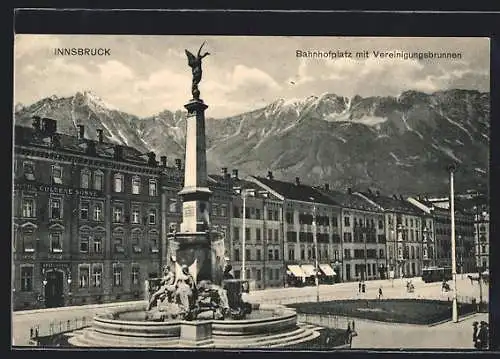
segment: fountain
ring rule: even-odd
[[[207,184],[207,174],[204,112],[208,107],[200,97],[198,86],[202,76],[201,62],[209,53],[201,54],[201,46],[196,56],[185,50],[193,74],[192,91],[193,98],[184,106],[188,112],[187,123],[184,188],[179,192],[183,203],[183,219],[179,231],[168,235],[168,262],[164,269],[164,277],[156,283],[152,283],[149,295],[153,297],[146,302],[124,308],[109,310],[95,316],[92,326],[75,333],[68,342],[73,346],[110,347],[168,347],[247,348],[294,347],[316,340],[319,336],[318,331],[298,323],[295,310],[284,306],[246,303],[242,298],[242,293],[249,291],[248,282],[237,279],[227,279],[223,270],[225,265],[224,240],[220,234],[211,230],[209,214],[209,203],[211,192]]]

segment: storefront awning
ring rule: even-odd
[[[300,266],[302,267],[301,268],[305,274],[306,277],[315,276],[315,267],[313,265],[309,265],[305,264]]]
[[[306,277],[305,273],[303,271],[300,266],[296,265],[288,265],[287,267],[290,272],[296,277]]]
[[[320,264],[319,266],[322,272],[327,276],[335,276],[336,274],[332,267],[328,264]]]

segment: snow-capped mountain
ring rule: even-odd
[[[388,192],[441,192],[447,190],[448,177],[446,166],[452,162],[460,165],[456,178],[457,188],[474,188],[479,184],[487,184],[489,168],[489,93],[465,90],[449,90],[428,94],[412,91],[405,92],[396,97],[359,97],[348,98],[327,93],[302,99],[280,99],[260,109],[223,119],[206,119],[209,170],[216,171],[221,167],[238,168],[242,174],[264,175],[270,169],[277,178],[292,180],[298,176],[304,183],[319,184],[329,182],[332,187],[373,188]],[[76,135],[76,123],[84,123],[88,137],[95,137],[95,129],[102,128],[109,140],[136,147],[141,150],[152,150],[169,158],[184,156],[185,112],[166,110],[154,116],[142,119],[113,108],[93,94],[86,92],[67,98],[48,98],[16,111],[16,124],[31,125],[31,115],[37,114],[58,119],[58,130]]]

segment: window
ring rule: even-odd
[[[51,233],[50,236],[50,244],[51,252],[55,253],[59,253],[62,252],[62,238],[61,233]]]
[[[98,264],[93,266],[92,270],[93,282],[93,286],[96,288],[101,288],[102,284],[102,265]]]
[[[23,231],[23,238],[22,236],[23,244],[23,251],[26,252],[34,252],[34,237],[33,239],[34,234],[32,230],[27,230]]]
[[[149,192],[149,196],[153,196],[151,197],[157,196],[157,181],[154,179],[150,179],[149,181],[149,185],[148,190]]]
[[[379,219],[378,224],[378,229],[384,229],[384,224],[382,219]]]
[[[148,218],[148,222],[151,226],[152,225],[156,224],[156,209],[151,209],[149,211]]]
[[[294,219],[293,212],[287,212],[286,215],[286,220],[287,224],[292,224],[294,223]]]
[[[90,172],[87,170],[82,170],[81,174],[80,185],[81,188],[88,189],[90,185]]]
[[[379,251],[379,259],[383,259],[384,257],[384,251],[385,250],[381,249]]]
[[[173,198],[171,198],[169,204],[169,211],[170,213],[174,213],[177,212],[177,199]]]
[[[123,208],[120,206],[115,206],[113,209],[113,222],[117,223],[121,223],[123,219]]]
[[[234,252],[234,260],[236,261],[240,261],[240,253],[239,249],[235,249]]]
[[[119,253],[124,253],[125,251],[124,247],[123,246],[123,232],[121,231],[116,231],[113,235],[113,240],[114,252]]]
[[[275,229],[274,232],[274,238],[275,242],[279,242],[279,230]]]
[[[300,258],[301,260],[305,260],[305,249],[302,248],[300,252]]]
[[[267,236],[267,241],[270,242],[272,241],[272,237],[273,231],[272,229],[268,229]]]
[[[261,280],[262,278],[261,274],[261,270],[257,269],[256,272],[256,280]]]
[[[81,266],[80,268],[79,266],[79,288],[88,288],[89,286],[89,268],[85,266]]]
[[[295,259],[295,253],[293,248],[290,248],[288,251],[288,260],[290,261],[294,261]]]
[[[103,205],[101,202],[98,202],[94,204],[94,221],[95,221],[99,222],[103,220],[103,216],[102,213],[103,213],[102,209]]]
[[[119,174],[115,174],[114,179],[114,192],[123,192],[123,175]]]
[[[258,249],[256,251],[256,260],[259,261],[261,260],[261,251],[262,250]]]
[[[140,194],[141,182],[141,181],[140,177],[136,176],[135,175],[132,179],[132,194]]]
[[[53,167],[52,165],[52,182],[55,184],[62,184],[62,168],[59,166],[54,165]]]
[[[279,260],[279,251],[280,250],[276,249],[274,251],[274,258],[275,260]]]
[[[344,216],[344,225],[347,227],[351,226],[350,225],[350,217],[346,216],[345,218]]]
[[[255,209],[255,218],[259,220],[261,219],[261,214],[260,209]]]
[[[22,267],[21,268],[21,291],[25,292],[29,292],[33,290],[33,267],[24,266]]]
[[[103,187],[103,179],[104,177],[102,172],[98,171],[94,172],[94,179],[93,186],[94,190],[101,191],[102,191]]]
[[[261,232],[260,228],[256,228],[256,241],[259,242],[261,241]]]
[[[272,219],[273,221],[273,212],[272,210],[268,210],[268,217],[267,219],[271,221]]]
[[[81,202],[80,207],[80,219],[84,220],[88,220],[89,218],[89,209],[90,205],[89,202]]]
[[[245,228],[245,238],[247,241],[251,240],[250,228]]]
[[[271,260],[269,261],[273,260],[273,251],[274,250],[270,249],[268,251],[268,260]]]
[[[220,216],[225,217],[227,217],[227,206],[223,204],[222,206],[221,204],[220,211]]]
[[[132,209],[132,213],[131,222],[134,224],[139,224],[140,222],[140,211],[138,207],[133,207]]]
[[[98,233],[94,235],[93,240],[93,247],[94,253],[101,253],[102,249],[102,238],[105,236],[101,233]]]
[[[50,199],[50,218],[53,219],[61,219],[61,200],[59,199]]]
[[[233,206],[233,218],[240,218],[240,207],[237,206]]]
[[[24,162],[23,164],[23,168],[24,176],[27,180],[34,181],[35,179],[34,172],[35,174],[34,168],[34,164],[31,162]]]
[[[251,279],[251,273],[250,269],[247,269],[246,272],[246,279],[249,279],[247,280]]]
[[[136,230],[133,230],[131,234],[131,242],[134,253],[138,253],[142,252],[141,246],[140,243],[140,231]]]
[[[344,249],[344,257],[345,259],[349,259],[351,258],[350,249]]]
[[[252,261],[251,257],[251,253],[250,249],[246,249],[245,252],[245,259],[250,261],[251,259]]]
[[[139,285],[140,281],[139,278],[139,267],[138,265],[134,265],[132,266],[131,279],[132,285]]]
[[[80,240],[80,252],[86,253],[89,252],[89,239],[90,237],[88,233],[82,233],[81,232],[79,242]]]
[[[33,198],[23,198],[22,212],[22,216],[26,218],[31,218],[35,217],[35,202]]]
[[[149,239],[151,251],[153,253],[157,253],[159,252],[159,248],[158,244],[159,240],[158,233],[153,231],[149,233]]]
[[[122,270],[121,266],[115,264],[114,266],[113,264],[113,286],[117,287],[122,286]]]
[[[236,279],[240,279],[241,272],[239,270],[235,270],[234,273],[235,280]]]
[[[249,207],[245,207],[245,218],[250,219],[250,213],[251,215],[250,209]],[[251,208],[253,212],[254,209],[255,208]]]
[[[281,269],[277,268],[275,270],[275,279],[278,280],[279,280],[280,276],[280,270]]]

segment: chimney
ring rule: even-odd
[[[373,194],[372,190],[369,188],[368,187],[368,192],[371,196]]]
[[[175,165],[178,170],[182,170],[182,163],[181,159],[177,158],[175,160]]]
[[[298,187],[300,184],[300,178],[299,177],[295,177],[295,182]]]
[[[228,177],[226,176],[228,172],[228,168],[226,167],[222,167],[221,170],[221,174],[223,177],[224,178]]]
[[[380,195],[380,191],[377,190],[376,192],[376,196],[379,197]]]
[[[161,162],[161,166],[163,167],[167,167],[167,156],[161,156],[160,158]]]
[[[121,160],[123,155],[123,150],[122,146],[118,145],[114,145],[114,159],[117,160]]]
[[[32,119],[32,128],[36,131],[40,131],[41,127],[41,123],[40,120],[41,120],[39,116],[33,116]]]
[[[42,130],[45,134],[50,135],[51,135],[57,132],[57,124],[55,120],[48,118],[42,118]]]
[[[329,183],[325,183],[324,186],[325,191],[330,191]]]
[[[148,165],[152,166],[156,166],[157,164],[156,158],[156,154],[154,152],[150,152],[147,154],[148,158]]]
[[[404,201],[403,195],[400,195],[399,198],[401,201]]]
[[[97,131],[98,138],[98,142],[101,143],[103,142],[103,131],[104,130],[100,129],[95,130]]]
[[[80,124],[81,125],[77,125],[78,127],[78,135],[79,139],[84,139],[84,126]]]
[[[393,198],[397,200],[398,198],[396,194],[393,194]]]
[[[269,180],[273,180],[273,175],[272,171],[268,171],[267,176],[267,177]]]
[[[232,172],[232,178],[237,179],[238,179],[238,169],[233,169]]]
[[[349,194],[352,194],[352,189],[349,187],[347,190],[348,195]]]

